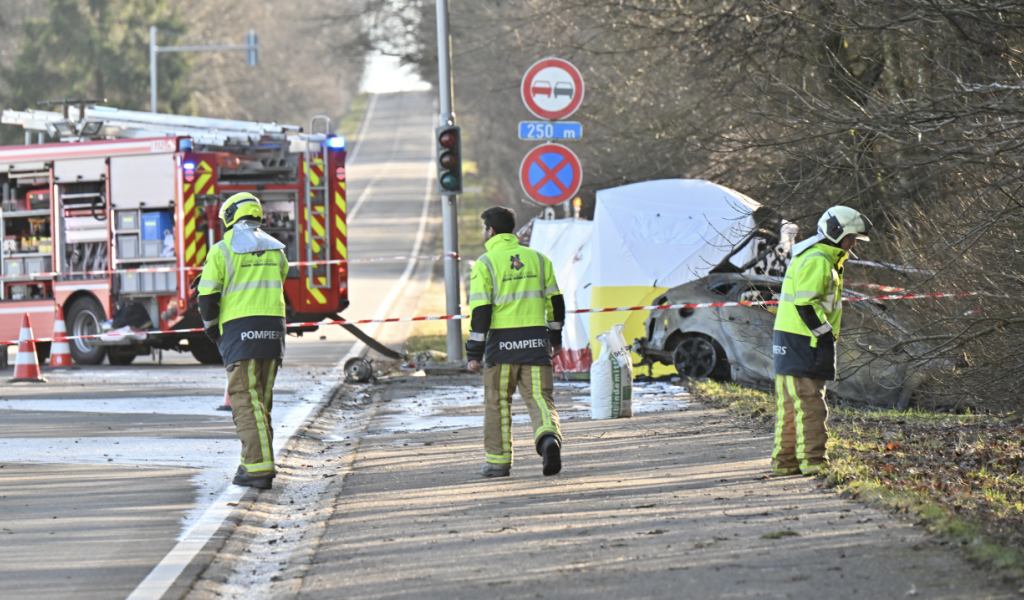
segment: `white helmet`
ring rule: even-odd
[[[837,244],[848,235],[855,235],[858,240],[870,241],[868,234],[872,227],[871,222],[857,210],[842,205],[829,208],[820,218],[818,222],[816,235],[793,246],[792,255],[795,257],[816,243],[827,240]]]

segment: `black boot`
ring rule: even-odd
[[[542,456],[543,474],[547,476],[554,475],[560,472],[561,468],[560,443],[558,439],[553,435],[546,435],[539,440],[537,444],[538,453]]]
[[[271,489],[274,475],[264,476],[253,476],[249,474],[243,466],[239,466],[232,483],[239,486],[247,486],[254,487],[258,489]]]

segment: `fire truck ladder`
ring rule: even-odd
[[[253,146],[268,142],[285,142],[288,135],[298,135],[302,128],[290,125],[150,113],[83,104],[66,106],[63,113],[34,110],[20,111],[5,109],[0,117],[0,123],[23,126],[26,131],[44,132],[65,142],[110,138],[116,139],[145,138],[159,136],[190,136],[197,144],[219,146]]]
[[[306,261],[310,263],[317,261],[325,261],[330,259],[330,251],[329,176],[328,151],[324,142],[330,132],[330,118],[321,114],[312,118],[304,156],[305,166],[305,196],[304,205],[305,217]],[[307,264],[306,269],[307,289],[311,291],[319,289],[330,289],[332,284],[330,275],[331,271],[326,264]],[[318,176],[313,167],[321,167],[321,172]],[[318,124],[324,130],[318,133]]]

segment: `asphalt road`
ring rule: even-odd
[[[48,384],[4,384],[0,394],[0,506],[0,586],[4,598],[125,598],[147,576],[228,485],[237,462],[238,447],[229,413],[213,410],[222,400],[224,380],[222,368],[197,365],[190,355],[165,352],[158,365],[156,357],[140,357],[129,367],[102,365],[57,373],[43,367]],[[428,94],[409,93],[377,96],[366,121],[362,142],[349,148],[349,250],[351,258],[409,255],[423,237],[432,160],[433,102]],[[285,363],[275,391],[274,426],[279,435],[294,430],[306,413],[326,397],[338,375],[337,364],[354,349],[354,338],[339,327],[323,327],[319,333],[288,339]],[[367,318],[406,308],[418,282],[416,262],[396,261],[354,264],[350,270],[351,305],[345,317]],[[0,371],[0,380],[7,381],[13,371]]]

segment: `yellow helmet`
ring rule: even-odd
[[[230,229],[239,220],[243,218],[251,218],[258,221],[263,219],[263,212],[261,204],[258,198],[249,193],[243,192],[231,196],[221,207],[219,215],[226,229]]]

